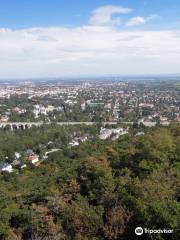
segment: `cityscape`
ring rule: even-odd
[[[180,122],[179,103],[180,99],[179,92],[179,80],[148,80],[144,81],[140,80],[132,81],[112,81],[94,80],[92,81],[71,81],[64,83],[61,81],[51,82],[51,81],[35,83],[31,81],[1,85],[0,92],[1,96],[0,117],[1,126],[8,126],[8,123],[17,122],[37,122],[42,122],[46,123],[55,122],[97,122],[132,123],[141,123],[146,126],[154,126],[157,124],[167,126],[172,122]]]

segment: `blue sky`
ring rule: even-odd
[[[54,77],[71,75],[118,74],[149,74],[172,73],[179,73],[180,51],[180,0],[174,0],[105,0],[32,0],[0,0],[0,78],[7,77]]]
[[[77,26],[88,23],[88,20],[93,9],[106,5],[118,5],[127,7],[132,8],[136,11],[131,12],[131,16],[139,15],[144,16],[152,14],[161,15],[161,22],[159,18],[158,26],[166,28],[171,27],[179,27],[180,21],[180,0],[116,0],[112,1],[96,0],[40,0],[0,0],[0,27],[21,28],[27,27],[48,26]],[[155,24],[154,26],[156,29],[157,27]],[[122,16],[125,18],[128,16]]]

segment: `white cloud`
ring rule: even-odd
[[[50,76],[54,77],[63,75],[96,74],[135,74],[179,72],[180,50],[179,31],[167,31],[163,30],[151,31],[142,31],[134,30],[124,31],[117,28],[113,28],[112,25],[117,25],[121,23],[121,18],[118,16],[114,18],[111,16],[115,13],[121,14],[129,13],[132,9],[115,6],[105,6],[94,11],[90,21],[91,25],[72,28],[58,27],[30,28],[16,30],[1,28],[0,33],[0,78],[5,77],[41,77]],[[125,25],[132,26],[142,24],[157,17],[156,15],[151,15],[145,18],[136,17],[129,20]]]
[[[160,18],[160,16],[153,14],[155,15],[151,15],[147,17],[144,17],[138,16],[131,18],[128,22],[127,21],[125,25],[128,27],[138,26],[141,25],[145,24],[150,21],[156,19]]]
[[[130,8],[126,8],[119,6],[107,5],[98,8],[94,10],[90,19],[89,23],[93,25],[103,25],[114,24],[119,25],[121,22],[120,18],[118,17],[113,18],[113,14],[126,14],[131,12],[133,10]]]
[[[130,27],[135,26],[141,25],[146,23],[146,19],[144,17],[138,16],[136,17],[134,17],[129,20],[126,24],[126,26]]]
[[[179,31],[121,31],[106,26],[83,26],[76,28],[35,28],[18,30],[4,29],[0,29],[0,78],[4,77],[35,76],[53,76],[87,74],[127,74],[179,72],[180,52]]]

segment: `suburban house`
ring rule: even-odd
[[[3,123],[8,122],[9,118],[9,116],[5,115],[0,115],[0,122],[5,122]]]
[[[73,139],[69,144],[70,147],[78,146],[79,144],[78,140]]]
[[[7,163],[4,163],[0,164],[0,172],[7,172],[12,173],[13,171],[12,165]]]
[[[101,140],[105,140],[111,137],[111,136],[113,137],[112,140],[116,140],[117,139],[121,136],[127,134],[128,134],[128,129],[119,128],[113,129],[111,129],[101,128],[99,137]]]
[[[30,163],[31,164],[37,167],[40,165],[39,156],[35,154],[31,154],[28,158],[28,160]]]

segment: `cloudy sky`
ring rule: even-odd
[[[163,74],[180,73],[180,0],[110,0],[108,1],[98,0],[16,0],[0,0],[0,78],[35,77],[50,77],[67,76],[117,74],[125,75],[134,74]]]

